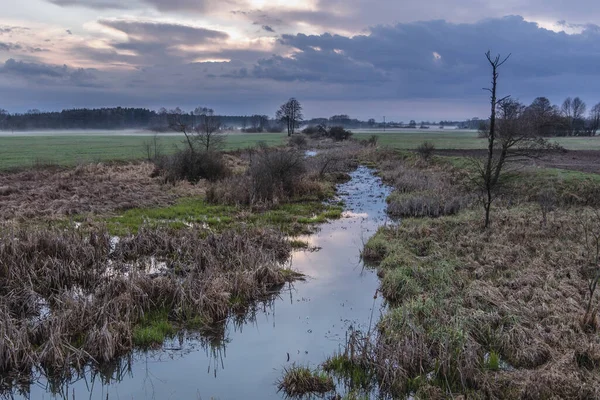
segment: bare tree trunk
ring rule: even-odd
[[[510,56],[510,55],[501,62],[499,55],[492,59],[490,50],[485,54],[488,61],[492,67],[492,87],[487,89],[491,94],[491,103],[490,128],[488,138],[488,151],[486,164],[484,174],[484,178],[486,194],[486,199],[484,204],[485,212],[485,223],[484,227],[488,229],[490,222],[490,218],[489,218],[491,206],[493,199],[493,187],[498,179],[494,179],[499,175],[499,170],[497,170],[493,177],[493,170],[494,148],[496,136],[496,108],[498,103],[497,96],[497,89],[498,69]]]

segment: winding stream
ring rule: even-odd
[[[224,342],[212,343],[208,340],[183,334],[167,342],[161,351],[133,353],[130,360],[123,360],[103,375],[89,373],[83,378],[52,388],[43,380],[31,386],[29,396],[16,398],[49,399],[65,397],[79,399],[137,399],[142,398],[173,399],[281,399],[284,395],[277,393],[276,382],[285,367],[293,363],[317,366],[342,345],[349,327],[367,329],[379,319],[382,303],[381,297],[373,298],[379,283],[375,272],[364,268],[360,260],[360,251],[368,238],[382,225],[386,223],[385,200],[390,191],[368,168],[360,167],[351,174],[351,180],[338,186],[339,197],[346,202],[346,210],[341,219],[322,225],[320,231],[312,235],[301,238],[320,251],[294,251],[291,267],[309,276],[307,280],[284,288],[274,301],[259,308],[251,315],[244,318],[233,318],[227,323]]]

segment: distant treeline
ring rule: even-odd
[[[52,112],[43,112],[35,109],[22,113],[10,113],[0,108],[0,130],[6,131],[92,129],[105,130],[144,129],[159,131],[169,131],[169,115],[174,112],[180,113],[184,121],[192,125],[198,116],[197,111],[185,112],[180,109],[170,110],[162,108],[158,111],[142,108],[113,107],[109,108],[90,109],[86,108],[65,110]],[[347,129],[358,129],[407,128],[421,127],[438,124],[434,122],[422,121],[418,123],[412,120],[407,124],[400,122],[390,121],[384,122],[371,119],[364,121],[343,114],[332,116],[328,118],[315,118],[300,122],[304,126],[341,126]],[[222,115],[218,116],[222,129],[241,129],[247,132],[281,132],[284,127],[280,122],[267,116],[268,115],[258,115],[235,116]],[[475,119],[466,121],[444,121],[443,125],[475,129],[479,127],[480,120]]]
[[[169,116],[176,112],[185,123],[194,127],[204,108],[198,108],[190,112],[179,109],[169,110],[162,108],[157,111],[143,108],[132,108],[116,107],[93,109],[70,109],[57,112],[42,112],[38,110],[12,114],[0,108],[0,129],[5,131],[90,129],[109,130],[136,129],[146,129],[158,131],[169,131]],[[567,98],[560,106],[554,105],[545,97],[538,97],[528,106],[522,105],[521,113],[538,136],[584,136],[595,135],[600,125],[600,103],[591,108],[588,114],[586,104],[579,98]],[[424,129],[434,125],[456,127],[463,129],[484,129],[488,120],[475,118],[464,121],[417,122],[412,119],[409,123],[390,121],[383,122],[372,119],[364,121],[343,114],[301,121],[298,125],[313,127],[326,127],[339,126],[349,129],[416,128]],[[266,115],[234,116],[220,115],[215,114],[219,120],[221,129],[241,129],[246,132],[282,132],[285,124]]]

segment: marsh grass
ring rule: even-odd
[[[277,382],[278,390],[290,398],[304,398],[313,395],[318,395],[322,396],[335,390],[334,382],[332,378],[323,372],[318,370],[312,370],[308,367],[304,366],[293,365],[284,369],[282,378]]]
[[[215,233],[200,229],[172,230],[163,228],[141,227],[136,235],[122,238],[118,243],[112,242],[108,230],[101,228],[4,228],[0,232],[0,317],[0,373],[7,375],[18,374],[38,366],[58,374],[81,368],[89,363],[97,365],[112,361],[137,346],[146,348],[158,345],[178,328],[199,323],[206,327],[222,324],[231,313],[233,299],[239,299],[236,310],[245,309],[255,301],[267,299],[276,294],[283,284],[297,279],[299,275],[283,266],[291,251],[291,245],[280,232],[266,228],[243,228]],[[164,262],[164,270],[157,273],[147,273],[151,259]]]

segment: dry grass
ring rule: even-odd
[[[0,231],[0,333],[4,339],[0,343],[0,374],[26,373],[36,366],[59,373],[68,373],[71,367],[80,368],[86,363],[103,364],[131,350],[134,345],[136,326],[161,309],[170,324],[184,325],[189,321],[208,327],[224,323],[232,309],[232,301],[241,306],[274,295],[282,284],[297,278],[297,274],[285,269],[282,264],[288,257],[292,248],[286,238],[278,232],[266,229],[226,231],[219,235],[196,229],[179,230],[142,229],[137,235],[122,239],[116,244],[103,229],[87,231],[74,228],[62,229],[4,229]],[[169,331],[166,321],[155,324],[165,332]],[[151,271],[152,265],[161,267]]]
[[[164,185],[161,178],[152,177],[154,166],[149,163],[132,163],[128,164],[92,164],[69,168],[50,167],[43,169],[39,168],[20,172],[0,174],[0,220],[60,217],[91,212],[103,213],[136,207],[163,206],[173,203],[176,198],[204,193],[205,184],[192,185],[182,182],[175,185]]]

